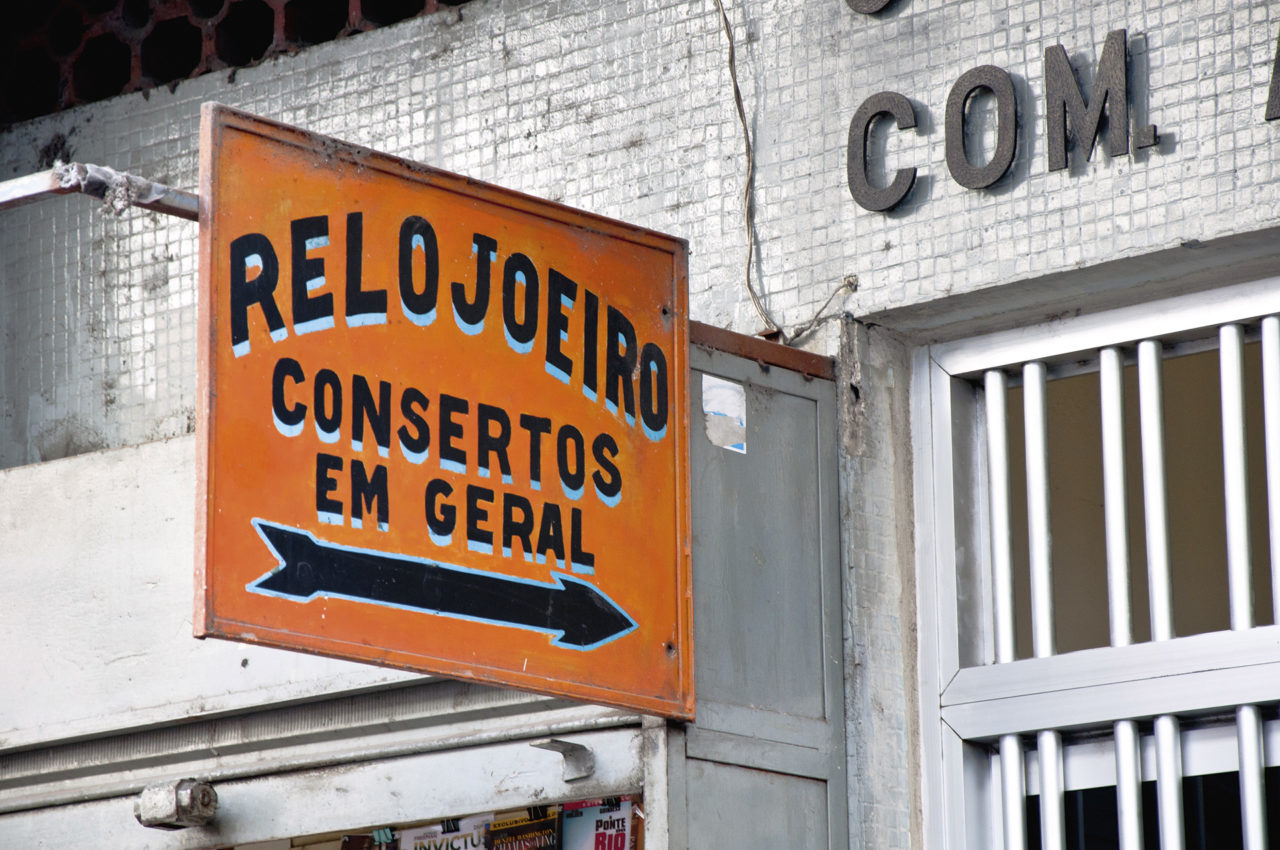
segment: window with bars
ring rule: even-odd
[[[932,848],[1098,848],[1265,848],[1280,836],[1280,649],[1280,355],[1280,278],[928,347],[916,359],[917,528],[927,843]]]

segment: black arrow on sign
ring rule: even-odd
[[[579,650],[593,649],[635,630],[636,621],[592,585],[569,575],[554,573],[550,583],[521,579],[406,556],[338,545],[319,540],[309,533],[254,518],[253,525],[281,564],[246,587],[251,591],[307,602],[318,596],[343,598],[552,634],[554,645]]]

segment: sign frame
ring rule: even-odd
[[[691,721],[694,716],[691,543],[690,541],[689,474],[688,244],[683,240],[323,136],[221,105],[204,103],[200,134],[200,253],[198,298],[200,337],[198,406],[197,406],[197,517],[196,516],[195,607],[192,628],[196,637],[221,638],[510,687]],[[255,489],[240,482],[268,474],[262,469],[276,463],[277,451],[291,450],[311,438],[309,430],[291,442],[277,415],[281,409],[301,410],[314,399],[309,394],[304,405],[300,396],[281,408],[280,387],[299,389],[312,373],[287,369],[285,378],[280,378],[281,362],[290,359],[296,367],[299,359],[285,358],[286,346],[312,346],[303,350],[318,351],[312,340],[324,336],[337,352],[356,335],[370,333],[343,313],[343,254],[337,248],[340,245],[348,258],[346,296],[360,290],[360,269],[357,261],[355,291],[351,284],[351,253],[363,256],[367,268],[371,233],[366,229],[362,244],[349,228],[344,242],[342,215],[347,214],[347,228],[352,226],[349,208],[331,209],[327,226],[333,229],[323,240],[311,239],[301,254],[295,230],[292,244],[278,244],[273,250],[266,233],[280,234],[283,226],[295,226],[301,218],[294,218],[312,192],[318,197],[336,197],[333,181],[349,181],[353,199],[412,193],[446,223],[441,229],[457,231],[470,214],[502,223],[503,233],[523,233],[527,228],[529,243],[546,255],[529,250],[537,269],[532,272],[533,286],[516,273],[525,296],[525,322],[537,320],[537,276],[566,276],[564,263],[581,266],[581,257],[592,257],[606,268],[608,263],[625,261],[598,252],[611,245],[613,251],[643,265],[634,267],[658,270],[658,302],[647,306],[662,313],[656,325],[653,319],[636,318],[631,344],[625,338],[602,340],[607,358],[610,343],[619,355],[630,351],[635,380],[647,379],[651,398],[657,398],[658,360],[636,362],[641,329],[661,328],[668,336],[651,338],[662,363],[663,430],[658,438],[647,427],[648,412],[659,404],[654,400],[645,408],[643,390],[635,390],[640,397],[632,418],[622,414],[632,412],[630,390],[625,387],[627,377],[614,375],[620,395],[617,407],[604,404],[605,386],[600,387],[600,401],[586,391],[587,366],[581,364],[583,390],[576,395],[583,408],[557,402],[538,411],[557,421],[573,423],[576,410],[585,426],[599,421],[606,411],[617,421],[610,434],[620,434],[622,439],[614,440],[614,454],[608,452],[608,442],[594,454],[590,427],[584,427],[577,438],[580,477],[586,477],[588,462],[604,460],[602,468],[617,475],[624,510],[608,513],[620,501],[615,495],[612,503],[600,496],[599,481],[610,483],[608,474],[597,480],[596,494],[609,508],[601,508],[592,500],[591,481],[564,499],[545,491],[544,498],[564,504],[560,549],[539,549],[538,560],[550,554],[551,560],[546,567],[524,565],[505,548],[505,561],[498,559],[495,546],[487,553],[489,561],[464,551],[459,558],[456,545],[437,554],[425,541],[403,552],[403,532],[395,538],[401,545],[390,550],[377,546],[379,531],[389,531],[384,513],[377,514],[377,522],[346,520],[339,513],[333,526],[319,524],[335,520],[323,514],[315,524],[271,517],[270,512],[301,500],[296,481],[304,477],[294,466],[284,468],[282,493],[268,495],[258,507],[253,507]],[[558,625],[559,622],[528,625],[523,620],[504,621],[498,625],[469,609],[450,609],[443,591],[420,591],[419,587],[434,587],[430,582],[468,588],[458,598],[488,598],[494,581],[501,582],[503,595],[516,587],[521,593],[539,595],[523,609],[569,610],[566,602],[541,602],[548,594],[566,597],[587,593],[591,598],[582,604],[596,616],[611,603],[631,625],[621,624],[614,634],[596,641],[596,633],[578,636],[575,630],[587,627]],[[649,552],[642,533],[643,520],[633,519],[625,512],[636,512],[635,490],[625,490],[630,475],[640,482],[638,492],[644,494],[644,482],[658,482],[658,491],[671,496],[672,505],[658,505],[652,512],[659,520],[654,547],[667,547],[666,564],[653,559],[637,565],[631,558],[619,566],[619,547],[606,548],[604,560],[614,559],[609,570],[583,567],[579,576],[578,547],[599,546],[603,535],[596,535],[594,544],[573,538],[572,558],[567,554],[569,536],[587,535],[593,517],[605,516],[599,527],[609,527],[608,517],[616,517],[618,540],[631,540],[631,551]],[[407,598],[361,585],[313,582],[314,573],[324,573],[327,568],[308,565],[321,557],[323,564],[337,564],[344,570],[357,560],[364,564],[376,563],[381,575],[411,576],[400,583],[413,585]],[[275,252],[266,263],[255,253],[241,268],[239,326],[227,317],[234,310],[228,305],[233,284],[230,280],[235,258],[229,253],[233,232],[261,230],[267,252]],[[417,616],[432,625],[422,645],[382,645],[366,635],[372,634],[360,605],[372,602],[386,620],[396,620],[396,641],[401,634],[417,633],[400,622]],[[624,304],[638,304],[636,293],[652,283],[642,274],[637,273],[636,292],[607,289],[613,282],[583,277],[579,300],[599,298],[600,336],[604,337],[606,303],[612,323],[613,311],[622,314]],[[471,339],[487,338],[493,356],[476,357],[472,351],[472,364],[512,357],[502,347],[503,328],[507,328],[507,345],[515,346],[510,334],[508,307],[496,294],[492,302],[485,301],[494,326]],[[291,304],[296,311],[301,303],[298,299],[322,297],[330,291],[337,305],[322,331],[304,340]],[[452,249],[438,243],[437,297],[442,308],[436,324],[442,336],[449,330],[449,283],[459,277],[447,277],[445,254],[459,254],[454,240]],[[290,301],[290,276],[285,265],[300,266],[309,261],[314,272],[316,257],[327,254],[323,250],[313,253],[313,244],[328,249],[328,284],[323,271],[306,284],[309,292],[300,296],[296,269],[293,269],[293,301]],[[620,603],[615,597],[628,596],[623,567],[638,577],[629,580],[654,583],[654,589],[644,595],[662,599],[660,614],[651,614],[643,605],[638,584],[630,599]],[[571,299],[557,312],[551,305],[542,307],[548,316],[543,331],[548,337],[557,325],[550,319],[554,312],[563,322],[582,322],[583,353],[595,337],[587,337],[587,320],[570,311]],[[411,333],[406,318],[410,307],[401,302],[403,317],[393,303],[386,304],[381,327],[371,333]],[[504,636],[501,641],[481,642],[474,656],[457,650],[466,635],[490,627]],[[290,615],[279,612],[323,609],[334,617],[322,625],[315,621],[299,627],[288,622]],[[266,276],[268,267],[276,266],[271,292],[252,290],[243,280],[254,272]],[[657,472],[627,454],[633,444],[660,452]],[[402,469],[411,469],[395,454],[395,444],[389,457],[379,436],[377,447],[393,481]],[[465,261],[473,264],[475,301],[480,302],[479,231],[469,246],[471,253]],[[432,462],[446,469],[436,425],[447,420],[431,420]],[[263,186],[262,208],[242,206],[250,180]],[[265,302],[273,298],[280,302],[277,313],[284,313],[291,323],[283,331],[275,327]],[[266,381],[242,363],[275,361],[274,374]],[[480,385],[478,374],[441,371],[456,385]],[[495,502],[488,503],[490,515],[506,510],[502,484],[492,480],[486,485],[498,492]],[[262,559],[251,568],[242,564],[243,557],[230,558],[225,553],[251,553],[249,546],[256,546]],[[526,484],[538,489],[537,461],[532,458],[538,450],[530,447]],[[236,434],[265,434],[268,445],[258,445],[256,454]],[[549,472],[547,491],[562,489],[552,486],[559,475],[563,487],[565,449],[560,448],[559,473]],[[496,287],[507,285],[497,251],[493,252]],[[357,414],[350,411],[351,453],[362,443],[356,442]],[[518,470],[514,484],[500,456],[503,484],[521,487]],[[251,516],[256,543],[247,545],[244,518]],[[579,244],[578,254],[556,254],[556,246]],[[306,578],[313,583],[298,591],[299,566],[307,568]],[[288,179],[296,194],[271,193]],[[245,306],[243,292],[256,291],[259,301]],[[309,470],[318,494],[321,488],[321,471]],[[416,236],[410,251],[428,252],[420,237]],[[446,396],[442,395],[427,404],[433,416]],[[298,163],[309,163],[316,179],[313,184],[302,179],[311,177]],[[453,356],[443,342],[437,345],[439,359]],[[351,364],[323,370],[352,375]],[[230,223],[237,214],[254,223],[232,227]],[[459,516],[473,505],[457,496]],[[396,282],[385,283],[390,302],[394,302]],[[488,477],[489,468],[474,468],[466,482],[478,474]],[[563,434],[557,436],[553,426],[548,443],[565,442]],[[481,429],[492,429],[496,419],[474,426],[477,435]],[[425,292],[429,264],[419,268]],[[360,497],[353,494],[350,513],[357,514]],[[351,623],[364,622],[364,629],[353,637]],[[524,496],[511,497],[528,505],[532,501],[526,487]],[[241,408],[258,406],[260,415],[241,413]],[[523,667],[512,663],[515,653],[524,655]],[[433,643],[441,641],[454,648],[441,652]],[[566,325],[560,323],[559,337],[568,341]],[[483,564],[496,563],[504,568],[488,572]],[[583,395],[597,404],[594,412],[588,410]],[[529,259],[515,250],[505,253],[509,263],[516,255]],[[552,304],[551,284],[546,282],[547,305]],[[365,268],[366,281],[376,276],[376,269]],[[308,212],[322,211],[323,203],[312,203]],[[553,502],[532,502],[545,512]],[[581,660],[595,653],[600,657],[599,663]],[[362,508],[373,513],[375,503],[367,500]],[[635,658],[637,670],[621,673]],[[512,398],[528,387],[511,387]],[[426,513],[431,516],[432,502],[428,491]],[[542,569],[545,574],[532,578],[528,571]],[[556,377],[550,365],[550,342],[546,372]],[[636,649],[619,650],[630,639]],[[531,553],[524,551],[524,561],[532,564]],[[531,536],[526,536],[521,548],[528,549]],[[639,364],[648,363],[650,367],[643,375]],[[319,395],[312,416],[319,416]],[[558,462],[554,445],[550,462]],[[356,460],[350,462],[354,482]],[[465,440],[478,438],[468,430]],[[261,284],[261,278],[252,278],[250,284]],[[259,357],[239,357],[251,351]],[[488,407],[478,397],[476,407]],[[315,424],[316,434],[322,434],[318,420]],[[243,581],[250,572],[260,576]],[[476,462],[488,463],[496,454]],[[572,454],[573,434],[567,439]],[[464,479],[455,481],[461,492]],[[562,264],[562,275],[552,266]],[[625,501],[628,494],[633,498],[629,507]],[[567,386],[568,375],[558,379]],[[514,284],[502,292],[515,292]],[[247,338],[243,318],[248,317]],[[599,441],[607,428],[595,435]],[[317,507],[323,494],[315,495]],[[242,421],[259,417],[245,426]],[[575,524],[568,522],[571,510]],[[455,311],[454,322],[462,322]],[[372,428],[371,413],[366,423]]]

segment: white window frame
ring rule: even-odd
[[[1233,286],[1108,311],[1066,318],[917,349],[913,362],[912,417],[915,452],[915,516],[925,847],[955,850],[1017,846],[1023,797],[1047,788],[1060,802],[1063,790],[1115,784],[1121,771],[1137,781],[1238,770],[1243,757],[1247,774],[1260,783],[1262,766],[1280,764],[1280,721],[1261,723],[1256,704],[1280,700],[1280,625],[1235,630],[1076,652],[1012,661],[997,648],[992,534],[985,403],[979,387],[986,372],[1042,362],[1062,374],[1083,358],[1097,360],[1102,349],[1120,347],[1133,353],[1145,339],[1190,349],[1218,346],[1222,326],[1263,327],[1264,362],[1280,363],[1280,276]],[[1264,370],[1273,571],[1275,576],[1280,502],[1280,368]],[[1236,713],[1236,723],[1180,730],[1178,716]],[[1105,737],[1062,748],[1060,732],[1097,728]],[[1181,801],[1160,816],[1178,817],[1161,828],[1181,828]],[[1154,735],[1140,735],[1134,722],[1156,718]],[[1041,771],[1038,749],[1056,760],[1058,765]],[[1001,763],[1023,765],[1004,783]],[[1161,782],[1161,799],[1178,782]],[[1253,842],[1246,810],[1246,848]],[[1046,834],[1045,850],[1057,842]]]

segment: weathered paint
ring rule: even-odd
[[[519,687],[687,719],[693,712],[688,533],[686,247],[682,241],[337,142],[210,104],[202,132],[202,299],[205,333],[200,497],[198,633]]]

